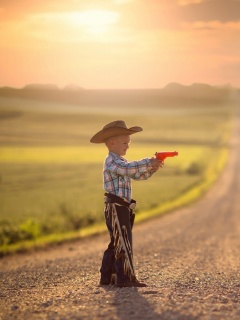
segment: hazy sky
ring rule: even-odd
[[[8,86],[21,87],[29,83],[54,83],[62,87],[70,83],[86,88],[153,88],[162,87],[171,82],[177,82],[187,85],[197,82],[201,82],[217,85],[229,84],[240,87],[240,0],[54,0],[0,0],[0,86]]]

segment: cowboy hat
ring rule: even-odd
[[[107,124],[98,132],[91,138],[90,142],[95,143],[104,143],[106,139],[107,139],[114,136],[126,134],[130,135],[141,131],[144,130],[140,127],[136,126],[128,128],[127,127],[124,121],[120,120],[118,120]]]

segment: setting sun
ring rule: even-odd
[[[73,18],[75,23],[78,24],[82,25],[86,27],[88,31],[95,33],[100,33],[106,31],[108,26],[117,22],[120,16],[116,13],[111,11],[101,10],[87,10],[89,11],[85,11],[77,13]]]
[[[76,11],[54,12],[33,14],[26,17],[24,27],[26,31],[25,34],[30,33],[36,37],[50,41],[73,42],[77,42],[81,39],[87,41],[102,41],[98,36],[103,35],[107,33],[111,34],[112,32],[113,25],[117,23],[119,19],[119,15],[117,12],[105,10],[86,10],[84,11]]]

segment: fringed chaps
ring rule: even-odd
[[[114,241],[115,253],[115,259],[122,259],[123,269],[125,274],[129,277],[130,281],[135,280],[136,278],[133,263],[133,258],[132,245],[129,239],[132,236],[128,234],[128,231],[126,226],[127,222],[130,226],[130,222],[125,220],[130,219],[131,216],[118,218],[120,217],[118,216],[124,214],[124,212],[121,212],[121,207],[114,203],[112,203],[107,206],[111,206],[112,212],[112,224]]]

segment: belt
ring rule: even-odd
[[[122,198],[110,193],[105,193],[105,202],[108,203],[115,203],[122,206],[125,206],[132,210],[136,208],[136,201],[133,199],[131,199],[130,203]]]

